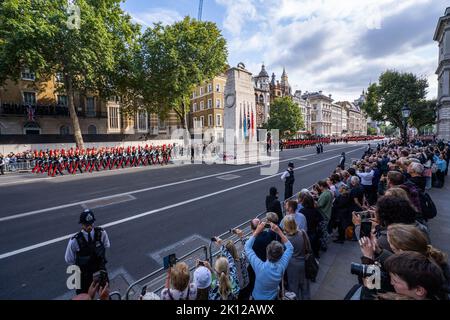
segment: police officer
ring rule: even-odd
[[[289,161],[288,168],[283,174],[281,178],[285,183],[285,200],[289,199],[293,194],[293,188],[295,180],[294,173],[293,168],[294,170],[294,163]]]
[[[345,152],[342,152],[339,162],[339,165],[338,166],[343,170],[345,170],[345,166],[346,158]]]
[[[90,286],[93,280],[93,274],[101,270],[106,271],[106,248],[110,248],[110,242],[107,234],[105,230],[99,227],[94,227],[95,218],[93,212],[87,209],[81,213],[79,221],[82,227],[81,231],[79,232],[71,238],[68,244],[65,255],[65,261],[70,265],[76,265],[80,268],[81,274],[81,288],[76,291],[77,294],[83,293],[87,293]],[[106,273],[105,272],[106,281],[108,281]]]

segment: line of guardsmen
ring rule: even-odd
[[[172,145],[154,146],[150,146],[146,145],[145,147],[116,147],[96,149],[74,149],[72,148],[67,151],[63,149],[59,150],[35,151],[33,157],[36,162],[35,166],[32,170],[33,173],[49,174],[49,176],[64,175],[64,172],[72,174],[104,170],[109,170],[130,167],[145,166],[158,164],[163,165],[167,165],[171,158],[173,147]]]

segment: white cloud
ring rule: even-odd
[[[150,10],[140,13],[130,13],[134,21],[144,26],[148,27],[152,27],[154,23],[160,22],[164,25],[168,25],[173,23],[182,19],[182,17],[177,11],[159,8],[154,8]]]
[[[243,60],[249,66],[258,65],[264,60],[269,73],[275,72],[279,78],[284,65],[290,77],[291,86],[310,91],[322,90],[333,94],[333,98],[346,99],[354,99],[372,82],[377,81],[380,73],[387,69],[411,72],[427,77],[430,83],[429,98],[434,97],[437,84],[434,74],[437,62],[437,44],[433,42],[432,37],[437,20],[444,12],[446,4],[445,0],[411,0],[405,1],[386,0],[215,0],[226,8],[223,24],[224,29],[230,33],[228,37],[231,63]],[[254,73],[259,72],[259,68],[250,71]]]

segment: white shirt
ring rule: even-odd
[[[281,180],[285,181],[285,180],[290,174],[290,170],[287,170],[282,174],[281,179]]]
[[[74,238],[69,240],[65,255],[65,259],[66,263],[70,265],[74,265],[76,260],[76,254],[80,249],[77,240]],[[105,248],[109,248],[110,246],[110,242],[107,234],[105,230],[103,230],[102,233],[101,240]],[[86,241],[88,241],[88,233],[84,230],[81,231]],[[93,228],[90,233],[92,239],[94,239],[94,232],[95,234],[94,228]]]
[[[362,185],[371,186],[372,184],[372,180],[374,175],[374,171],[372,169],[371,171],[367,173],[357,172],[357,174],[361,179],[361,183]]]

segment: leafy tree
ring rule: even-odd
[[[187,17],[182,20],[166,27],[159,23],[145,31],[142,38],[143,80],[143,98],[145,104],[158,110],[160,115],[167,114],[169,110],[174,110],[179,118],[184,128],[188,128],[186,116],[190,109],[190,98],[195,87],[216,76],[225,70],[227,57],[226,41],[215,23],[199,21]]]
[[[390,125],[383,124],[379,126],[382,134],[386,136],[393,136],[396,132],[396,128],[394,126]]]
[[[0,84],[4,83],[7,79],[18,80],[21,70],[26,67],[36,72],[37,81],[47,81],[58,72],[62,75],[62,84],[56,89],[60,92],[65,92],[68,97],[68,107],[74,131],[75,140],[78,147],[84,148],[83,140],[74,103],[74,92],[91,92],[105,97],[115,90],[114,75],[124,51],[129,49],[139,32],[139,27],[131,22],[131,17],[123,12],[120,6],[121,0],[74,0],[73,3],[78,6],[80,14],[79,26],[75,15],[67,10],[68,0],[41,1],[19,0],[5,0],[0,3]]]
[[[418,105],[418,107],[411,110],[411,117],[410,121],[411,125],[419,131],[425,126],[434,124],[436,119],[435,113],[436,111],[436,100],[428,100],[426,101],[421,101]]]
[[[280,133],[280,138],[285,139],[291,137],[296,134],[299,130],[304,129],[304,122],[302,114],[298,105],[294,103],[290,97],[284,97],[282,98],[276,98],[270,108],[270,117],[267,124],[267,128],[270,130],[274,129],[278,129]]]
[[[361,106],[371,118],[376,121],[388,121],[395,127],[400,129],[402,136],[405,130],[405,126],[401,111],[405,103],[409,106],[412,114],[417,114],[423,107],[427,93],[428,83],[426,79],[419,78],[415,75],[411,73],[402,73],[389,70],[380,75],[378,84],[372,84],[368,89],[367,101]],[[413,121],[411,117],[409,121]]]
[[[367,127],[367,135],[371,135],[373,136],[377,135],[377,129],[372,127]]]

